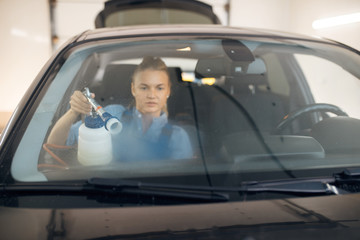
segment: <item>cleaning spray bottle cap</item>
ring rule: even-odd
[[[95,115],[97,116],[86,116],[84,122],[85,120],[85,126],[89,128],[100,128],[104,126],[104,122],[99,115]]]

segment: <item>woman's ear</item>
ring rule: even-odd
[[[131,84],[131,92],[133,96],[134,98],[135,96],[135,90],[133,82]]]
[[[171,85],[169,85],[167,96],[168,99],[171,94]]]

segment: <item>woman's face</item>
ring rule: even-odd
[[[148,69],[135,74],[133,82],[131,86],[132,94],[134,96],[137,110],[143,114],[150,115],[154,117],[159,117],[164,106],[166,105],[167,99],[170,94],[170,88],[168,75],[163,71]]]

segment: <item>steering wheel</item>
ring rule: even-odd
[[[335,114],[339,116],[348,116],[348,114],[343,111],[337,106],[331,104],[319,103],[315,103],[317,104],[312,104],[308,105],[289,114],[285,116],[281,122],[277,125],[276,130],[277,132],[281,132],[284,129],[293,121],[300,116],[306,113],[313,112],[330,112]]]

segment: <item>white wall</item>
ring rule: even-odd
[[[336,40],[342,42],[359,50],[360,50],[360,22],[329,28],[318,30],[312,29],[312,22],[319,19],[332,17],[359,12],[360,12],[360,0],[341,0],[343,1],[335,0],[295,0],[293,2],[291,12],[295,12],[291,26],[294,32],[320,36]]]
[[[48,0],[0,0],[0,68],[1,72],[0,87],[0,112],[10,112],[14,109],[32,81],[40,70],[51,54],[50,28]]]
[[[355,23],[326,29],[316,30],[312,28],[313,21],[323,18],[339,16],[340,15],[360,12],[360,0],[295,0],[254,0],[250,1],[240,0],[230,0],[230,26],[251,27],[272,29],[319,36],[333,39],[349,45],[360,50],[360,23]]]
[[[103,9],[105,0],[57,0],[54,13],[54,26],[57,35],[59,39],[58,46],[59,46],[65,42],[70,38],[75,35],[79,34],[84,31],[95,28],[94,23],[96,15]]]
[[[229,25],[233,26],[244,27],[265,28],[270,29],[274,29],[287,31],[290,27],[289,21],[291,14],[289,11],[292,1],[286,0],[250,0],[252,1],[244,0],[230,0],[230,18]]]

